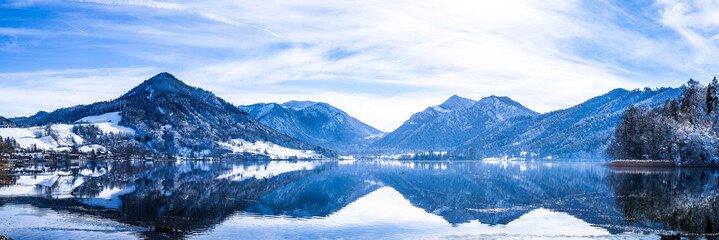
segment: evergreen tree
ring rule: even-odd
[[[719,105],[719,84],[716,77],[714,77],[710,84],[707,87],[706,98],[706,102],[707,114],[711,114]]]
[[[615,140],[610,146],[608,150],[608,154],[616,159],[641,159],[642,157],[639,129],[640,125],[641,112],[639,108],[635,107],[633,103],[631,103],[625,111],[624,115],[617,126],[615,133]]]
[[[679,103],[676,98],[675,98],[671,100],[670,105],[668,111],[670,115],[675,121],[679,119],[679,112],[680,110]]]
[[[691,79],[687,83],[687,84],[682,86],[683,92],[681,101],[680,110],[683,115],[687,116],[689,121],[692,123],[696,122],[698,117],[697,114],[701,114],[698,108],[701,108],[703,104],[699,104],[705,100],[701,98],[705,97],[701,94],[702,88],[698,81]]]

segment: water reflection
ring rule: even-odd
[[[716,234],[719,230],[719,169],[686,169],[685,170],[645,171],[624,172],[620,171],[610,174],[606,179],[614,189],[617,201],[617,207],[625,214],[625,218],[631,223],[650,221],[660,223],[663,228],[670,230],[680,230],[686,235],[707,235],[711,238],[717,239]]]
[[[715,170],[682,171],[658,174],[613,172],[596,163],[444,162],[375,161],[291,161],[247,162],[239,161],[205,162],[194,161],[160,162],[143,161],[97,162],[96,161],[22,164],[0,167],[0,234],[22,239],[43,234],[44,238],[63,238],[63,233],[110,238],[268,238],[433,238],[437,237],[540,238],[549,237],[586,238],[615,235],[643,236],[676,233],[714,233],[717,228],[717,184],[719,173]],[[20,224],[16,219],[34,223],[27,226]]]

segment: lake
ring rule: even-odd
[[[651,239],[677,233],[694,238],[716,238],[719,230],[719,171],[715,169],[612,170],[592,162],[431,161],[374,161],[313,161],[85,161],[5,164],[0,169],[0,235],[17,239],[269,239],[437,239],[545,239],[549,238],[586,239],[606,238]]]

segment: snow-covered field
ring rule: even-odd
[[[68,147],[76,144],[81,145],[84,140],[79,136],[73,133],[72,130],[73,125],[63,124],[54,124],[51,128],[53,133],[58,136],[57,141],[48,135],[45,135],[45,126],[38,127],[20,128],[0,128],[0,136],[14,138],[21,147],[28,148],[34,144],[41,149],[53,149],[57,150],[62,147]],[[39,135],[43,136],[38,138]],[[73,139],[75,143],[73,145]]]
[[[217,142],[222,146],[236,153],[251,153],[263,155],[266,155],[273,159],[286,159],[291,158],[310,159],[323,158],[323,156],[311,150],[303,150],[287,148],[270,142],[258,141],[253,143],[240,139],[235,139],[228,142]]]
[[[46,127],[44,126],[24,128],[0,128],[0,136],[14,138],[21,147],[25,148],[29,148],[34,144],[40,149],[64,151],[62,150],[68,150],[73,146],[78,146],[80,151],[104,150],[103,146],[95,145],[84,145],[84,139],[71,131],[74,125],[91,124],[97,125],[101,129],[103,133],[119,133],[134,134],[135,130],[118,125],[121,119],[120,112],[113,112],[95,116],[89,116],[77,121],[73,124],[53,124],[50,130],[57,136],[57,140],[45,133]]]
[[[120,115],[121,112],[111,112],[104,114],[95,116],[91,116],[85,117],[75,122],[77,124],[84,123],[88,123],[96,125],[101,129],[103,133],[112,133],[116,134],[119,133],[131,134],[131,135],[135,134],[135,130],[125,127],[118,125],[122,118]]]

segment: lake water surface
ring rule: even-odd
[[[275,161],[263,162],[229,161],[89,161],[7,164],[0,167],[0,235],[18,239],[224,239],[336,239],[441,239],[531,239],[564,238],[570,239],[639,238],[655,239],[662,235],[675,234],[701,239],[716,239],[719,228],[719,171],[715,169],[613,171],[597,163],[538,162],[425,161]]]

